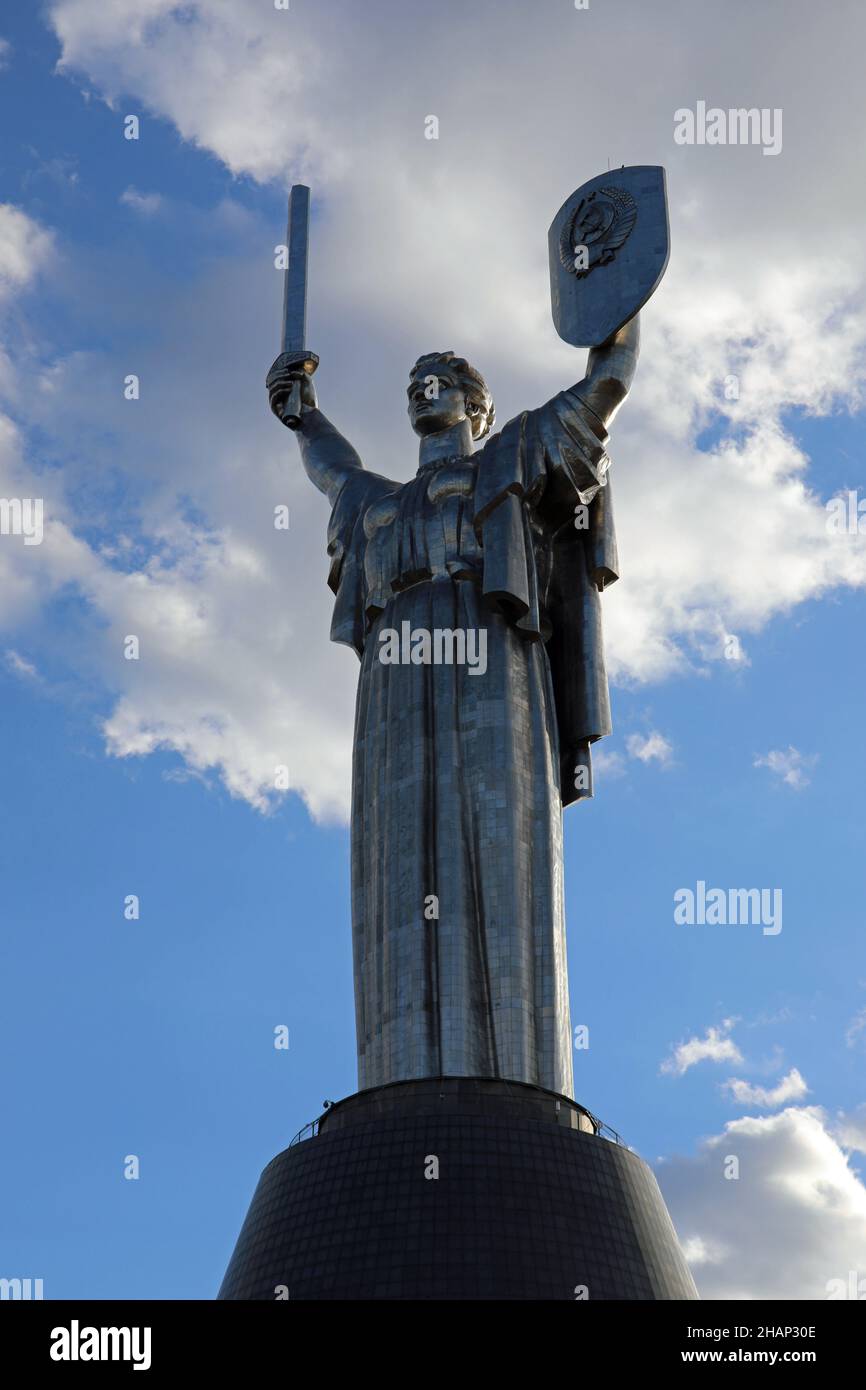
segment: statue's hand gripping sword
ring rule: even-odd
[[[297,184],[290,189],[287,238],[288,262],[284,275],[282,350],[268,373],[267,382],[272,410],[287,427],[297,431],[301,423],[303,372],[311,377],[319,364],[319,357],[305,347],[310,190],[306,185]]]

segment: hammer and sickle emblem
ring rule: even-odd
[[[585,278],[596,266],[611,262],[630,234],[637,219],[638,207],[634,198],[624,189],[611,186],[596,190],[580,201],[573,215],[566,219],[560,243],[560,257],[564,266],[579,279]],[[585,250],[584,263],[579,269],[576,264],[578,247]]]

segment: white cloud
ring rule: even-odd
[[[13,537],[0,548],[0,630],[9,636],[26,631],[38,653],[38,616],[59,592],[78,592],[87,607],[85,644],[78,628],[53,655],[117,698],[104,726],[107,750],[117,756],[136,756],[162,749],[178,752],[192,771],[217,770],[229,791],[263,810],[276,801],[276,766],[289,768],[290,783],[320,819],[346,816],[356,656],[328,644],[329,596],[325,583],[324,510],[315,529],[276,533],[272,522],[275,503],[294,500],[304,485],[295,460],[285,466],[289,439],[264,412],[255,412],[263,444],[247,477],[238,478],[237,461],[254,448],[239,410],[234,431],[223,426],[201,468],[208,485],[197,487],[188,470],[199,443],[202,402],[233,397],[216,387],[211,345],[231,332],[210,330],[205,307],[197,316],[203,345],[195,368],[202,378],[192,401],[171,360],[158,345],[143,362],[145,390],[177,395],[177,409],[164,411],[166,450],[155,450],[153,437],[138,432],[119,388],[117,363],[79,352],[44,369],[24,337],[12,362],[0,352],[0,389],[24,422],[41,426],[59,451],[74,437],[79,450],[64,470],[42,470],[30,459],[21,427],[0,412],[0,495],[44,498],[45,525],[43,545],[26,548]],[[0,207],[0,266],[7,266],[9,293],[27,287],[53,246],[52,235],[16,208]],[[111,497],[120,435],[129,428],[130,446],[123,454],[127,481],[148,478],[149,507],[132,523],[142,536],[132,539],[119,523]],[[221,526],[190,525],[179,504],[179,493],[188,489]],[[36,666],[8,644],[5,664],[21,678],[36,672]],[[182,339],[190,308],[178,297],[169,336]],[[133,632],[141,642],[141,660],[124,661],[123,638]],[[203,291],[206,305],[219,305],[219,271]],[[106,532],[103,543],[84,539],[84,524]],[[109,500],[101,502],[102,475],[109,479]],[[322,579],[308,598],[311,573]]]
[[[793,1100],[800,1100],[808,1094],[809,1089],[798,1069],[794,1068],[773,1087],[769,1088],[754,1085],[747,1081],[733,1078],[723,1083],[722,1089],[730,1094],[733,1100],[746,1105],[755,1105],[769,1110]]]
[[[141,193],[134,186],[130,186],[120,195],[120,202],[147,216],[155,214],[160,208],[163,202],[162,196],[157,193]]]
[[[314,23],[312,13],[295,4],[289,13],[251,0],[197,0],[182,4],[175,0],[138,0],[133,10],[122,0],[61,0],[52,7],[51,18],[62,47],[60,70],[84,73],[114,107],[122,96],[142,102],[149,111],[172,120],[185,140],[216,154],[234,174],[248,173],[259,179],[279,177],[305,146],[326,153],[317,111],[324,94],[315,87],[331,24]],[[330,41],[340,46],[347,40],[338,27]],[[336,104],[340,93],[332,91],[329,98]]]
[[[608,749],[603,741],[593,746],[592,753],[592,765],[594,778],[599,774],[606,780],[613,780],[624,776],[626,772],[626,762],[620,751]]]
[[[42,545],[27,546],[19,536],[7,536],[0,547],[0,629],[7,633],[24,632],[31,638],[45,604],[65,584],[75,585],[85,578],[91,560],[88,546],[76,538],[67,524],[57,519],[62,509],[57,505],[61,485],[56,470],[39,475],[31,465],[20,426],[0,411],[0,497],[42,498],[45,518]],[[19,208],[0,203],[0,297],[5,311],[11,308],[15,294],[27,289],[53,255],[54,236]],[[33,385],[32,361],[21,339],[27,340],[16,320],[18,354],[14,365],[7,355],[5,344],[0,343],[0,392],[21,403],[21,389],[30,390]],[[6,668],[22,677],[35,676],[35,666],[10,645],[5,651]]]
[[[9,203],[0,203],[0,301],[27,286],[50,257],[53,249],[53,236],[22,210]]]
[[[757,756],[754,760],[754,767],[766,767],[794,790],[802,790],[811,782],[806,770],[813,767],[817,761],[817,755],[806,756],[790,745],[787,750],[773,750],[762,756]]]
[[[708,1241],[700,1236],[693,1236],[682,1242],[683,1253],[693,1272],[701,1265],[710,1264],[720,1264],[725,1258],[726,1253],[725,1247]]]
[[[673,751],[671,745],[665,737],[657,731],[652,731],[649,735],[643,736],[636,734],[629,735],[626,741],[629,756],[645,763],[656,761],[665,766],[670,764]]]
[[[7,667],[14,674],[25,679],[36,680],[40,679],[39,673],[35,665],[22,656],[15,650],[10,648],[4,652]]]
[[[239,176],[313,181],[315,202],[310,306],[323,407],[350,434],[369,466],[405,478],[414,468],[402,394],[406,368],[418,353],[442,342],[467,352],[489,376],[501,421],[550,395],[582,371],[584,358],[557,340],[550,323],[545,229],[562,198],[604,160],[668,165],[674,250],[667,278],[644,315],[644,350],[634,394],[615,424],[612,447],[623,579],[604,596],[609,669],[616,680],[639,683],[707,667],[748,676],[745,662],[724,661],[724,634],[736,633],[752,650],[769,620],[836,588],[866,584],[866,549],[856,537],[829,534],[820,480],[789,431],[790,408],[818,416],[860,406],[866,356],[866,313],[859,230],[866,213],[866,191],[851,185],[846,150],[836,137],[862,106],[857,35],[866,40],[866,20],[852,14],[853,34],[832,49],[836,81],[815,110],[809,79],[816,45],[835,42],[818,12],[803,12],[766,105],[785,104],[786,148],[772,161],[755,149],[692,149],[673,145],[673,114],[711,51],[719,99],[768,90],[762,43],[772,49],[785,12],[774,0],[739,22],[714,10],[673,44],[658,41],[674,11],[635,3],[600,9],[592,24],[566,8],[545,27],[526,5],[475,11],[449,2],[407,30],[398,5],[382,0],[374,21],[362,6],[276,11],[253,0],[127,5],[99,0],[56,0],[51,9],[65,68],[114,101],[166,120]],[[185,323],[166,313],[177,284],[162,285],[162,370],[209,400],[193,419],[180,392],[167,430],[149,440],[173,466],[143,518],[151,536],[172,525],[180,492],[206,510],[208,526],[183,538],[176,562],[145,578],[161,605],[176,600],[165,643],[153,630],[149,649],[161,666],[159,683],[107,663],[120,696],[108,728],[112,750],[172,746],[196,767],[218,767],[232,790],[262,805],[273,751],[298,740],[288,759],[311,806],[346,804],[354,659],[327,649],[322,503],[297,475],[292,442],[269,432],[260,384],[279,297],[247,258],[246,241],[233,266],[222,266],[219,321],[205,297],[217,291],[205,274],[187,297]],[[288,454],[293,550],[278,557],[264,539],[261,519]],[[805,188],[811,206],[837,210],[822,226],[820,255],[804,254],[801,232]],[[82,429],[95,435],[105,396],[96,397],[92,371],[81,401]],[[105,611],[115,614],[135,591],[99,573]],[[175,626],[198,607],[208,615],[203,627],[190,620],[187,656]],[[242,506],[237,499],[238,459],[254,457]],[[612,50],[624,99],[611,106],[608,90]],[[422,122],[431,111],[440,117],[440,140],[425,141]],[[283,229],[255,228],[262,258]],[[237,557],[257,554],[263,569],[253,578]],[[219,390],[213,385],[215,340],[223,344]],[[579,116],[582,155],[577,166],[570,132]],[[514,98],[514,54],[521,54],[521,101]],[[697,447],[708,426],[721,432],[709,451]],[[647,84],[643,53],[654,50],[653,81]],[[212,636],[224,620],[232,633],[224,646]],[[723,382],[738,377],[737,398],[725,398]],[[129,467],[159,468],[140,452]],[[572,78],[580,60],[579,112]],[[392,80],[410,64],[412,84]],[[263,651],[262,629],[278,633]]]
[[[847,1028],[845,1036],[846,1046],[850,1048],[856,1047],[866,1031],[866,1006],[851,1020]]]
[[[264,811],[274,800],[277,767],[288,767],[291,786],[303,794],[314,815],[326,818],[345,814],[346,788],[344,776],[351,739],[351,678],[358,663],[352,653],[342,652],[344,680],[335,682],[336,697],[311,687],[297,663],[303,657],[305,623],[274,603],[274,568],[262,554],[229,535],[195,537],[170,565],[148,564],[143,570],[123,575],[103,565],[91,576],[87,593],[108,625],[102,655],[104,678],[125,688],[104,728],[109,752],[122,757],[145,755],[157,749],[175,750],[196,772],[218,769],[228,790]],[[121,652],[126,634],[139,636],[141,659],[127,663]],[[346,694],[345,709],[334,708]]]
[[[736,1020],[726,1018],[719,1027],[710,1026],[702,1038],[694,1037],[674,1047],[670,1057],[662,1062],[660,1070],[663,1074],[683,1075],[691,1067],[704,1060],[719,1062],[742,1063],[744,1059],[739,1049],[729,1034]]]
[[[0,72],[9,65],[9,61],[12,49],[9,41],[4,38],[0,38]]]
[[[850,1270],[866,1274],[866,1189],[830,1129],[823,1111],[817,1107],[790,1108],[770,1117],[743,1117],[727,1124],[723,1132],[706,1140],[695,1157],[673,1159],[660,1165],[657,1175],[681,1241],[691,1257],[694,1276],[703,1299],[827,1299],[835,1279],[847,1283]],[[738,1159],[739,1177],[726,1179],[725,1171],[732,1171],[731,1157]]]
[[[834,1134],[840,1145],[845,1148],[866,1154],[866,1103],[863,1103],[850,1113],[840,1112],[834,1129]]]

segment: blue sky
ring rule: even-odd
[[[565,814],[571,1021],[590,1026],[590,1049],[575,1053],[576,1096],[654,1164],[703,1293],[724,1297],[823,1297],[827,1279],[866,1268],[866,1194],[858,1172],[866,1149],[866,965],[863,950],[865,536],[836,544],[823,526],[824,501],[847,487],[866,495],[859,393],[866,359],[866,319],[844,160],[829,147],[820,195],[842,209],[817,262],[800,257],[792,214],[812,147],[795,75],[818,39],[804,30],[787,49],[792,79],[760,67],[775,33],[768,21],[743,56],[743,15],[726,35],[692,29],[605,135],[589,121],[579,159],[562,139],[528,160],[519,119],[506,109],[507,67],[484,87],[437,68],[435,35],[421,58],[393,16],[384,53],[340,4],[297,13],[298,39],[281,48],[256,8],[149,3],[128,33],[118,6],[65,0],[2,21],[0,202],[25,217],[0,224],[15,254],[0,262],[2,490],[40,487],[51,523],[39,548],[0,535],[0,742],[3,885],[0,990],[8,1056],[0,1088],[0,1275],[43,1278],[46,1297],[209,1298],[216,1292],[259,1170],[322,1106],[355,1089],[346,806],[355,656],[327,644],[326,511],[299,474],[293,444],[268,417],[262,381],[275,351],[280,304],[271,251],[283,237],[286,183],[308,177],[316,195],[310,319],[323,360],[319,398],[377,471],[414,471],[402,376],[415,355],[446,340],[488,372],[501,421],[579,376],[548,322],[546,225],[568,191],[612,161],[668,165],[675,239],[671,271],[648,310],[639,384],[613,429],[624,578],[609,596],[615,733],[600,764],[596,799]],[[776,160],[752,150],[680,150],[670,140],[673,108],[704,97],[786,108],[786,148]],[[782,888],[784,927],[674,925],[673,893],[696,885]],[[481,7],[493,58],[515,62],[533,30],[523,6]],[[574,47],[593,109],[592,50],[646,22],[627,4]],[[429,109],[473,125],[451,150],[407,149]],[[720,1220],[718,1153],[743,1153],[737,1220]],[[415,162],[442,155],[432,176],[446,237],[413,202]],[[328,107],[326,34],[361,57]],[[740,405],[715,415],[725,361],[743,373]],[[525,78],[541,92],[545,57],[571,40],[545,30]],[[448,192],[470,153],[482,168],[469,206]],[[410,52],[417,63],[418,100],[403,79],[371,102]],[[771,1258],[758,1269],[746,1246],[759,1219]],[[289,539],[275,535],[269,516],[281,500],[293,507]],[[295,790],[275,798],[267,777],[285,759]],[[270,85],[273,132],[247,96]],[[747,659],[722,659],[722,633],[739,633]],[[140,666],[122,660],[125,633],[143,634]],[[713,84],[700,66],[714,37],[721,46]],[[140,141],[122,139],[126,112],[142,115]],[[123,401],[126,373],[141,374],[141,401]],[[564,96],[550,95],[549,128],[561,131]],[[141,1179],[123,1180],[124,1155],[140,1156]],[[125,896],[141,897],[140,921],[124,920]],[[272,1047],[277,1024],[290,1028],[289,1052]],[[678,32],[673,2],[654,21]],[[186,87],[181,44],[196,43]],[[733,197],[754,213],[744,231]],[[700,1061],[674,1051],[694,1039]]]

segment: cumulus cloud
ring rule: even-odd
[[[130,185],[120,196],[121,202],[146,216],[154,215],[161,208],[163,200],[161,195],[157,193],[142,193]]]
[[[61,69],[114,104],[166,122],[237,175],[265,181],[312,180],[315,200],[310,308],[323,408],[345,428],[369,467],[405,479],[415,466],[402,395],[406,368],[419,352],[446,341],[478,362],[491,382],[502,421],[581,375],[584,358],[557,340],[550,323],[545,230],[558,204],[603,161],[666,163],[672,204],[673,255],[666,279],[644,315],[644,350],[635,390],[615,426],[612,443],[623,580],[604,595],[609,668],[615,680],[636,683],[699,670],[744,668],[726,649],[726,636],[753,643],[770,619],[835,589],[866,584],[866,550],[858,537],[829,533],[820,480],[792,433],[791,410],[819,416],[860,407],[866,352],[866,305],[859,239],[866,193],[850,181],[845,148],[835,137],[860,97],[856,34],[832,50],[836,81],[816,114],[809,77],[816,47],[833,41],[819,13],[805,7],[767,105],[785,104],[787,141],[780,157],[766,161],[757,148],[689,148],[673,144],[673,116],[713,55],[712,78],[723,106],[767,89],[767,66],[786,10],[775,0],[748,16],[749,44],[726,11],[706,11],[685,34],[672,7],[630,5],[560,13],[548,24],[521,3],[445,4],[406,23],[404,6],[381,0],[374,22],[361,6],[275,10],[251,0],[148,0],[134,8],[101,0],[55,0],[49,13],[62,48]],[[282,229],[238,224],[238,256],[221,267],[218,316],[206,267],[185,297],[186,322],[172,312],[176,280],[151,285],[166,330],[158,362],[173,432],[158,428],[124,456],[156,484],[140,524],[144,539],[161,550],[160,566],[141,569],[140,592],[122,571],[121,557],[75,550],[74,491],[67,489],[65,552],[72,566],[94,571],[88,600],[115,636],[146,593],[169,618],[148,634],[151,665],[118,662],[101,648],[95,659],[118,696],[105,730],[114,753],[173,748],[194,768],[217,768],[232,791],[261,806],[272,798],[272,761],[288,762],[293,782],[317,814],[346,808],[354,658],[327,648],[328,602],[321,551],[326,514],[266,417],[260,384],[279,297],[263,266]],[[81,383],[80,432],[98,441],[106,397],[95,390],[110,368],[92,358],[51,365],[41,379],[44,404],[64,381]],[[803,188],[813,206],[833,206],[837,215],[822,225],[821,255],[803,255]],[[193,498],[207,520],[177,539],[168,561],[160,538],[177,524],[179,495]],[[275,497],[292,505],[291,543],[278,555],[263,521]],[[622,102],[608,101],[609,54],[615,51]],[[209,409],[191,414],[186,395],[203,386]],[[439,115],[439,140],[424,140],[424,119]],[[522,100],[514,100],[514,54],[519,52]],[[254,457],[238,500],[238,464]],[[656,55],[650,84],[642,57],[648,45]],[[173,476],[154,478],[159,450]],[[412,84],[392,80],[411,64]]]
[[[21,209],[9,203],[0,203],[0,302],[28,285],[51,256],[54,243],[53,235]]]
[[[852,1048],[857,1046],[866,1033],[866,1008],[863,1008],[851,1021],[846,1030],[845,1039],[847,1047]]]
[[[755,1105],[762,1108],[771,1109],[793,1100],[800,1100],[808,1094],[809,1089],[798,1069],[794,1068],[772,1088],[758,1086],[744,1080],[732,1078],[724,1083],[722,1089],[728,1093],[734,1101],[747,1105]]]
[[[711,1026],[702,1038],[693,1037],[675,1046],[670,1056],[662,1062],[660,1069],[661,1073],[680,1076],[702,1060],[709,1060],[719,1063],[723,1062],[740,1063],[744,1060],[739,1048],[729,1034],[736,1020],[726,1018],[719,1027]]]
[[[850,1113],[840,1112],[834,1129],[835,1136],[842,1147],[859,1152],[866,1153],[866,1102]]]
[[[762,756],[757,756],[754,760],[754,767],[766,767],[794,790],[802,790],[809,784],[810,779],[806,772],[817,763],[817,755],[806,756],[791,745],[787,750],[773,750]]]
[[[594,746],[592,752],[593,776],[600,775],[605,779],[618,779],[626,774],[626,763],[622,754],[614,749],[608,749],[603,742]]]
[[[773,1116],[738,1118],[704,1142],[695,1157],[673,1159],[660,1165],[657,1175],[681,1241],[688,1254],[702,1299],[824,1299],[841,1296],[838,1288],[848,1286],[850,1271],[866,1273],[866,1189],[836,1138],[824,1112],[819,1107],[791,1107]]]
[[[699,1266],[707,1264],[719,1264],[724,1260],[726,1252],[725,1247],[714,1243],[700,1236],[692,1236],[681,1242],[683,1253],[692,1270],[693,1274]]]
[[[263,811],[277,798],[278,772],[287,768],[289,783],[304,795],[314,815],[323,818],[343,814],[345,803],[344,775],[351,741],[350,708],[338,719],[332,702],[322,699],[317,710],[301,674],[291,662],[301,656],[298,626],[287,612],[277,614],[270,597],[275,577],[259,553],[224,534],[207,545],[201,536],[164,568],[158,560],[126,575],[104,566],[91,576],[87,593],[109,626],[103,646],[103,673],[125,687],[104,727],[109,752],[122,757],[147,755],[157,749],[176,750],[195,771],[217,770],[229,791]],[[128,664],[121,655],[125,635],[139,637],[140,660]],[[250,614],[261,614],[250,631]],[[356,659],[344,652],[347,668]]]
[[[256,408],[254,429],[244,429],[245,409],[236,408],[237,386],[228,381],[220,398],[233,407],[234,427],[223,425],[204,458],[200,454],[202,404],[219,392],[211,344],[232,338],[231,323],[213,324],[226,285],[218,272],[193,292],[194,306],[180,294],[165,317],[167,337],[185,346],[190,323],[198,344],[182,374],[161,344],[136,354],[147,394],[163,403],[155,432],[142,431],[131,413],[147,404],[124,402],[115,361],[77,352],[46,365],[21,346],[12,362],[0,352],[0,389],[20,420],[0,413],[0,497],[43,497],[45,519],[43,544],[27,548],[15,535],[0,545],[0,631],[36,637],[39,616],[59,593],[77,593],[83,605],[85,627],[53,639],[54,653],[114,700],[104,727],[106,747],[114,756],[135,757],[161,750],[177,753],[192,771],[217,771],[230,793],[265,811],[282,795],[284,773],[318,819],[344,818],[346,814],[356,656],[327,642],[329,611],[324,544],[325,508],[314,529],[292,523],[289,533],[274,530],[274,508],[294,501],[304,485],[289,435]],[[9,284],[20,292],[34,279],[54,243],[51,234],[17,208],[0,209],[0,266],[10,266]],[[26,426],[38,426],[59,453],[76,437],[80,449],[63,470],[39,468],[27,446]],[[148,502],[140,515],[118,515],[114,490],[117,473],[144,481]],[[189,491],[217,525],[190,520]],[[27,664],[10,642],[6,665],[23,678]],[[124,659],[124,638],[139,638],[139,660]],[[230,312],[242,316],[243,288],[239,279]],[[255,459],[246,476],[238,475],[238,459]],[[191,475],[190,460],[200,460],[201,481]]]
[[[62,47],[60,70],[86,74],[113,107],[124,94],[138,99],[157,116],[170,118],[184,139],[217,155],[233,173],[268,179],[286,173],[287,162],[301,148],[328,152],[317,111],[322,97],[316,84],[328,35],[301,4],[283,12],[245,0],[200,0],[182,4],[175,0],[139,0],[133,11],[121,0],[62,0],[52,6],[51,18]]]
[[[0,628],[7,633],[27,631],[30,636],[47,603],[65,584],[76,585],[86,576],[91,563],[89,548],[64,520],[59,520],[63,510],[59,500],[62,488],[56,472],[40,473],[34,468],[22,428],[8,413],[0,412],[0,498],[43,502],[43,543],[30,545],[23,534],[7,533],[0,548]],[[0,342],[0,394],[16,396],[17,382],[25,368],[25,354],[20,352],[14,364],[8,354],[9,327],[7,321],[15,296],[32,287],[43,268],[52,260],[55,242],[52,233],[18,207],[0,203],[0,303],[3,338]],[[21,677],[32,676],[35,667],[11,645],[6,650],[6,668]]]
[[[673,750],[671,745],[665,737],[657,731],[653,731],[645,736],[634,734],[628,736],[626,743],[629,756],[645,763],[654,761],[658,762],[663,766],[667,766],[671,762]]]
[[[16,650],[9,648],[4,653],[7,667],[12,673],[24,679],[38,681],[40,680],[39,672],[33,663],[22,657]]]

